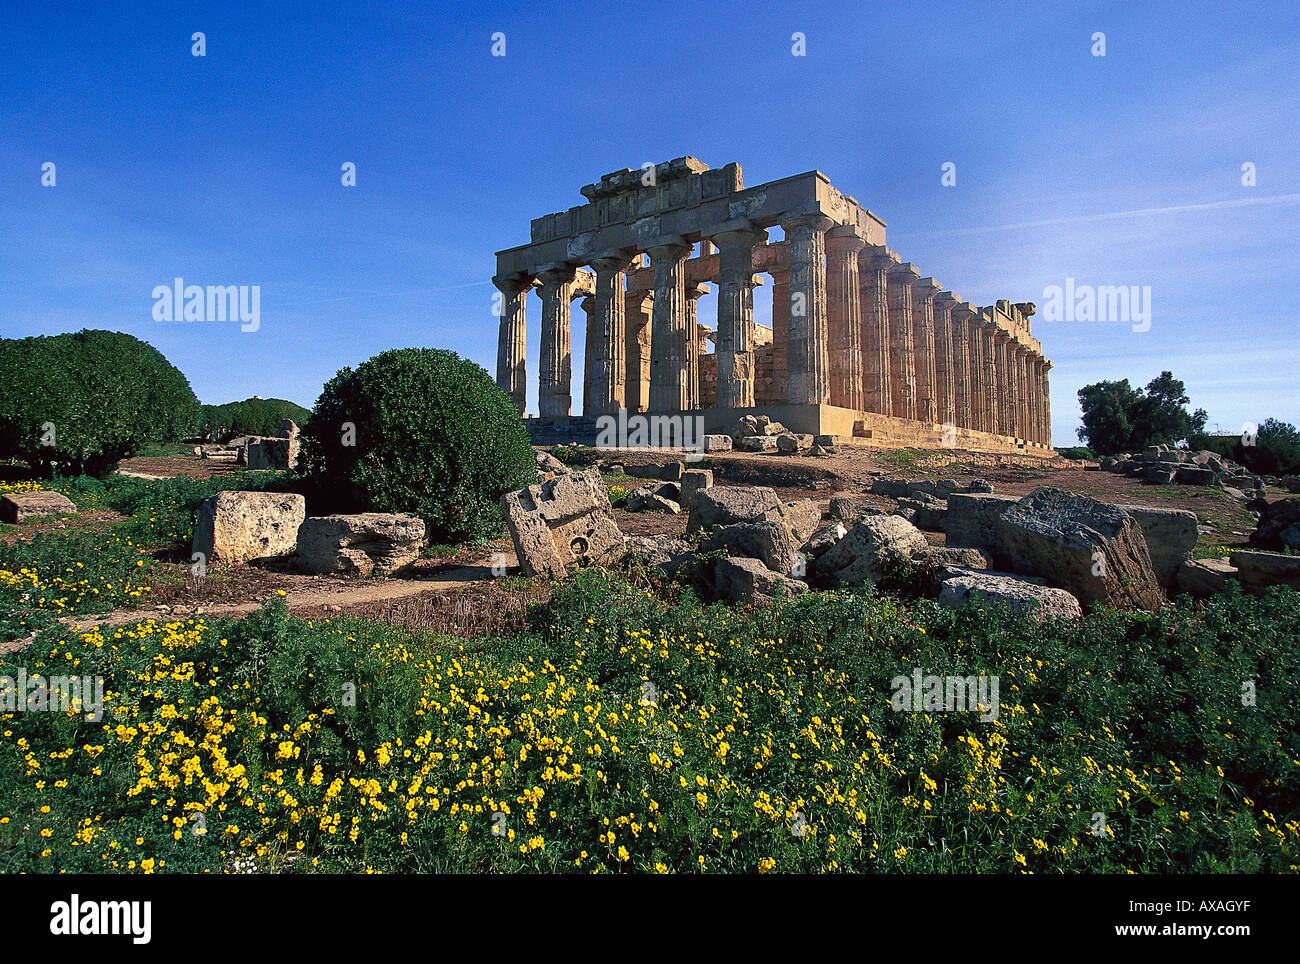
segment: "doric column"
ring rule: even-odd
[[[821,213],[812,213],[782,223],[789,245],[790,289],[790,312],[787,351],[787,399],[792,404],[827,404],[830,399],[825,247],[825,232],[835,222]]]
[[[539,275],[541,282],[542,313],[539,379],[539,413],[543,418],[568,417],[571,411],[571,290],[576,274],[576,266],[566,264],[552,264],[543,268]]]
[[[958,306],[954,313],[961,312],[965,319],[965,326],[967,338],[969,366],[968,370],[969,384],[969,428],[978,431],[986,431],[983,415],[983,405],[987,390],[984,368],[982,322],[975,307],[967,302]]]
[[[1017,359],[1017,373],[1019,380],[1018,401],[1019,399],[1018,415],[1019,435],[1028,441],[1034,441],[1034,435],[1032,417],[1032,408],[1030,404],[1029,352],[1024,346],[1017,343],[1016,349]]]
[[[995,363],[997,370],[996,376],[999,390],[996,396],[996,406],[995,413],[998,435],[1009,436],[1013,434],[1010,423],[1010,405],[1014,395],[1014,382],[1010,375],[1010,367],[1008,363],[1009,335],[1000,327],[995,325],[994,338]]]
[[[952,291],[941,291],[935,297],[935,330],[939,331],[941,325],[945,326],[948,343],[948,378],[945,382],[952,424],[961,427],[970,427],[966,409],[970,406],[969,358],[970,349],[966,341],[966,319],[958,310],[962,303]]]
[[[1000,329],[1001,354],[1005,389],[1002,395],[1004,416],[1004,434],[1010,437],[1015,437],[1015,410],[1018,400],[1018,381],[1013,362],[1013,339],[1004,329]]]
[[[579,303],[585,318],[584,366],[582,374],[583,398],[583,416],[596,414],[597,376],[596,371],[600,337],[599,326],[596,319],[596,298],[590,294],[580,298]]]
[[[861,299],[858,254],[866,244],[851,225],[834,227],[826,233],[828,348],[830,372],[830,404],[857,411],[863,410],[865,405],[863,374]]]
[[[952,314],[957,298],[950,292],[944,291],[935,296],[934,303],[936,342],[936,369],[939,392],[939,418],[942,423],[957,426],[961,424],[958,414],[961,410],[959,398],[961,375],[965,368],[960,357],[963,347],[961,329]]]
[[[502,303],[499,333],[496,382],[507,393],[520,414],[525,413],[527,392],[526,371],[526,313],[527,295],[533,284],[533,278],[521,275],[494,278],[493,283],[502,293]]]
[[[897,417],[913,420],[918,418],[915,350],[913,319],[913,285],[919,278],[919,271],[910,262],[897,265],[889,271],[888,286],[890,330],[890,367],[893,414]]]
[[[788,351],[790,316],[790,278],[788,269],[782,270],[778,269],[772,272],[772,288],[773,356],[771,397],[781,402],[785,401],[788,395]]]
[[[1003,389],[999,376],[999,367],[997,361],[997,351],[996,326],[987,316],[981,315],[983,350],[983,359],[986,389],[983,407],[986,430],[993,434],[1000,434],[1000,419],[998,413],[1000,394]]]
[[[584,397],[584,414],[615,414],[625,406],[626,329],[625,273],[631,262],[631,253],[618,252],[595,259],[590,263],[595,270],[594,311],[588,315],[589,334],[588,343],[590,353],[586,360],[587,377],[592,386],[590,397]]]
[[[917,393],[917,419],[923,423],[933,424],[939,421],[939,392],[937,384],[937,353],[933,298],[942,288],[932,277],[920,278],[913,285],[913,336]]]
[[[645,412],[649,405],[651,324],[652,292],[636,291],[625,294],[626,359],[625,370],[625,403],[629,412]]]
[[[872,246],[865,249],[860,256],[861,291],[863,332],[861,340],[864,359],[864,410],[891,416],[893,411],[891,385],[889,319],[887,271],[897,262],[881,248]]]
[[[747,408],[755,406],[755,376],[753,298],[753,247],[766,239],[766,231],[752,226],[746,226],[712,235],[710,239],[718,248],[718,294],[716,338],[717,392],[715,408]],[[774,332],[776,327],[776,309],[774,301]]]
[[[952,323],[954,354],[954,378],[956,422],[959,426],[969,429],[974,428],[973,408],[975,399],[975,387],[974,374],[978,359],[972,355],[970,320],[973,314],[967,305],[954,296],[950,315]]]
[[[687,393],[686,353],[687,347],[685,279],[685,264],[693,246],[682,239],[655,246],[649,250],[654,266],[654,296],[651,344],[650,410],[656,412],[684,411],[688,402]]]
[[[1049,372],[1053,366],[1051,362],[1046,359],[1041,359],[1042,380],[1042,394],[1041,398],[1044,427],[1044,444],[1051,446],[1051,425]]]
[[[686,361],[686,411],[696,411],[701,408],[700,385],[700,358],[701,352],[697,305],[699,298],[708,293],[707,284],[687,284],[685,291],[686,299],[686,324],[687,338]]]

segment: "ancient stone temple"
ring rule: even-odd
[[[737,163],[716,170],[689,156],[654,166],[612,173],[581,189],[588,203],[531,221],[531,243],[498,252],[495,284],[502,294],[497,380],[524,413],[527,371],[525,329],[529,291],[537,289],[541,303],[539,418],[529,420],[532,429],[551,427],[581,435],[601,415],[619,412],[701,415],[709,432],[727,431],[741,414],[766,413],[796,432],[836,435],[865,444],[954,446],[989,451],[1051,451],[1048,373],[1052,367],[1029,329],[1034,305],[1000,300],[986,308],[971,305],[886,247],[885,222],[814,171],[746,188]],[[572,416],[571,305],[579,299],[586,316],[582,418]],[[767,275],[773,288],[772,328],[754,322],[753,290]],[[717,331],[697,322],[697,304],[716,285]],[[783,240],[768,240],[774,225],[783,231]]]

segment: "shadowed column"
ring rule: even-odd
[[[681,238],[649,249],[654,268],[654,301],[652,314],[650,408],[654,412],[676,412],[685,410],[688,401],[687,394],[686,354],[687,349],[685,277],[685,264],[693,246]]]
[[[830,397],[828,337],[826,299],[825,231],[835,223],[820,212],[788,220],[782,226],[789,244],[790,288],[789,334],[787,348],[787,399],[792,404],[828,404]]]
[[[834,227],[826,233],[828,344],[830,375],[830,404],[858,411],[863,410],[865,405],[863,374],[861,299],[858,254],[866,244],[851,225]]]
[[[589,398],[585,398],[584,414],[615,414],[625,406],[626,360],[626,329],[625,272],[631,262],[631,255],[619,251],[591,261],[595,273],[594,311],[588,315],[590,355],[586,359],[587,376],[593,385]]]
[[[984,422],[986,426],[985,431],[995,434],[1000,434],[1000,421],[998,417],[998,399],[1002,387],[998,377],[996,333],[996,326],[987,316],[981,315],[980,319],[983,354],[982,358],[985,382],[985,392],[982,405]]]
[[[534,280],[521,274],[504,278],[494,278],[493,283],[502,294],[501,316],[499,331],[496,382],[507,393],[520,414],[525,413],[527,392],[526,371],[526,312],[527,296]]]
[[[939,421],[939,393],[937,383],[938,371],[935,322],[933,310],[933,297],[942,288],[931,276],[917,280],[913,285],[913,338],[915,357],[917,412],[918,421],[933,424]]]
[[[964,361],[959,356],[963,347],[959,325],[952,313],[957,300],[951,292],[944,291],[937,294],[933,302],[936,334],[936,373],[939,392],[939,417],[941,422],[955,426],[960,425],[959,414],[962,406],[960,385],[964,371]]]
[[[695,411],[701,409],[700,392],[700,357],[701,353],[698,317],[698,299],[709,292],[706,284],[688,284],[685,289],[686,323],[687,340],[686,351],[686,410]]]
[[[710,239],[718,248],[718,295],[716,340],[717,386],[715,408],[746,408],[755,406],[755,376],[753,298],[753,247],[766,240],[766,231],[752,226],[712,234]],[[777,328],[774,302],[773,337]]]
[[[917,420],[917,394],[912,293],[914,284],[919,278],[919,271],[910,263],[902,263],[890,269],[888,276],[889,315],[890,323],[890,367],[893,413],[896,417]]]
[[[625,294],[626,359],[625,396],[626,406],[629,412],[645,412],[649,406],[651,319],[652,292],[637,291]]]
[[[890,416],[893,410],[891,385],[888,293],[887,272],[896,262],[879,248],[869,245],[859,258],[861,280],[863,336],[861,340],[864,359],[864,409]]]
[[[547,265],[540,273],[542,306],[541,343],[539,374],[539,413],[543,418],[568,417],[571,411],[571,287],[576,275],[575,265]]]

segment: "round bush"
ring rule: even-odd
[[[450,541],[499,533],[504,525],[498,505],[500,495],[538,481],[529,435],[511,401],[481,366],[442,349],[395,349],[378,354],[354,369],[344,367],[325,386],[302,433],[301,461],[312,511],[370,511],[415,513],[425,520],[430,540]]]
[[[0,459],[19,458],[41,474],[106,475],[120,460],[136,453],[148,442],[177,440],[192,435],[199,420],[200,406],[185,376],[149,344],[124,333],[87,329],[76,333],[0,340]]]

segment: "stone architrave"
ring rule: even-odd
[[[787,352],[787,398],[790,404],[827,404],[830,400],[826,286],[825,233],[835,222],[818,212],[787,220],[782,225],[789,243],[790,285],[790,313]]]
[[[865,406],[863,371],[861,302],[858,254],[866,244],[853,226],[839,226],[826,232],[828,345],[830,372],[830,404],[862,412]]]

